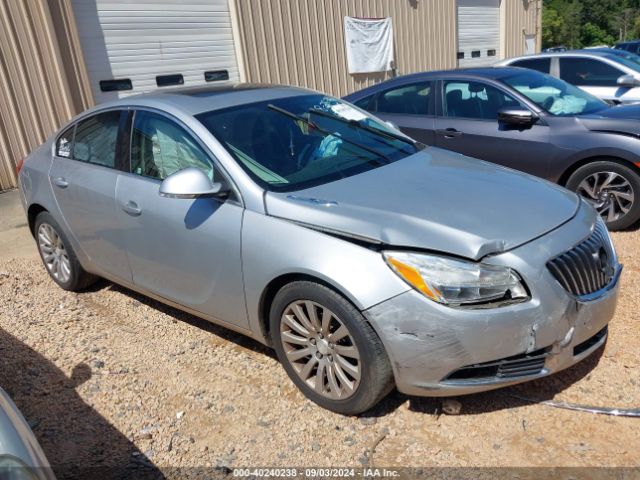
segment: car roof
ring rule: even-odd
[[[415,81],[443,78],[462,78],[475,77],[492,80],[498,80],[507,76],[519,73],[526,69],[520,67],[504,66],[493,66],[489,67],[474,67],[421,72],[396,77],[349,94],[344,96],[345,99],[352,100],[356,97],[363,97],[371,93],[379,91],[380,89]]]
[[[573,56],[592,57],[607,58],[616,60],[616,54],[609,52],[604,46],[592,49],[584,49],[570,50],[559,52],[543,52],[536,54],[532,54],[509,58],[504,61],[510,61],[526,59],[544,58],[551,57],[569,57]]]
[[[168,107],[179,110],[190,115],[195,115],[203,112],[227,108],[239,105],[293,96],[313,94],[318,92],[300,87],[269,84],[247,83],[228,83],[223,85],[208,85],[193,87],[164,89],[160,89],[145,93],[129,96],[113,101],[102,103],[96,108],[143,106],[164,109]]]

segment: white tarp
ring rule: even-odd
[[[393,32],[391,18],[377,19],[363,19],[345,16],[344,25],[347,61],[349,73],[361,73],[387,71],[392,69],[393,55]]]

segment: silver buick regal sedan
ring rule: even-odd
[[[369,409],[394,387],[407,394],[433,396],[468,394],[541,377],[576,364],[603,344],[615,309],[621,269],[607,230],[593,208],[573,193],[538,178],[415,142],[380,120],[346,102],[305,89],[276,86],[240,85],[225,87],[157,92],[104,104],[78,116],[24,161],[18,176],[28,220],[47,271],[61,288],[80,291],[100,276],[273,346],[292,381],[314,402],[337,413],[356,414]]]

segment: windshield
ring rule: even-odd
[[[557,78],[532,70],[501,78],[503,82],[514,89],[551,114],[558,116],[569,116],[594,113],[609,107],[606,103],[580,89]]]
[[[292,191],[319,185],[367,171],[385,165],[414,154],[420,148],[412,140],[361,110],[341,100],[318,94],[295,96],[236,106],[230,108],[203,113],[195,116],[220,142],[250,176],[265,189],[276,191]]]

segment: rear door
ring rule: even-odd
[[[176,119],[157,112],[140,109],[135,112],[132,128],[130,170],[120,176],[116,191],[117,213],[121,222],[134,284],[143,289],[215,319],[244,329],[248,328],[242,279],[240,234],[244,210],[238,199],[233,194],[229,199],[207,198],[185,199],[161,197],[159,193],[160,184],[166,177],[186,167],[200,168],[214,181],[228,182],[210,154],[190,131]]]
[[[550,154],[549,131],[547,126],[539,123],[525,128],[510,127],[497,121],[498,111],[504,107],[527,108],[503,89],[482,81],[462,79],[442,80],[440,88],[442,103],[436,118],[436,145],[443,148],[543,177],[547,177]]]
[[[127,281],[132,279],[123,242],[123,238],[115,207],[115,193],[121,158],[120,140],[128,112],[121,110],[108,110],[83,119],[62,134],[58,139],[50,173],[52,189],[66,225],[66,231],[73,236],[84,252],[103,274]]]
[[[407,135],[427,145],[435,145],[434,126],[434,114],[435,96],[431,81],[419,81],[395,86],[376,94],[369,103],[367,109],[383,120],[391,122],[397,126]]]

